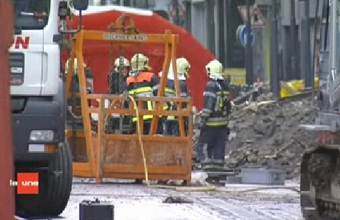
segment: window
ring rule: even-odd
[[[13,0],[14,2],[15,20],[15,27],[16,31],[19,30],[37,30],[42,29],[47,25],[50,7],[50,0]]]

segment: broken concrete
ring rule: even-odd
[[[317,110],[311,103],[311,97],[305,97],[298,100],[289,101],[291,100],[269,102],[272,98],[271,94],[258,97],[257,103],[252,103],[249,105],[244,105],[235,106],[230,118],[230,129],[234,133],[234,137],[229,142],[226,149],[226,162],[229,167],[261,167],[286,170],[288,179],[294,177],[299,174],[299,166],[302,154],[306,149],[311,147],[315,144],[316,136],[314,132],[304,130],[298,127],[299,124],[305,124],[314,123]]]

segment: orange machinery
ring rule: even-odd
[[[13,147],[12,143],[11,124],[10,100],[9,75],[9,57],[8,50],[13,43],[13,16],[12,1],[8,0],[5,0],[0,2],[0,20],[5,22],[0,22],[0,69],[3,71],[0,75],[0,103],[1,101],[0,110],[0,141],[1,145],[0,164],[0,215],[1,219],[13,219],[15,211],[14,192],[14,188],[10,186],[9,181],[14,178]]]
[[[104,32],[98,31],[82,30],[74,36],[73,40],[70,65],[67,71],[66,90],[68,100],[74,95],[81,99],[81,106],[78,110],[82,112],[83,131],[68,129],[66,133],[74,153],[74,162],[73,166],[74,176],[81,177],[96,178],[97,183],[102,182],[102,178],[137,179],[164,180],[174,179],[190,181],[191,175],[192,143],[192,98],[180,98],[179,82],[175,71],[176,98],[164,98],[165,86],[167,82],[167,75],[171,60],[176,71],[176,50],[178,42],[178,36],[168,31],[163,34],[141,34],[134,25],[134,20],[123,14],[114,24],[110,25],[110,31]],[[165,58],[163,66],[163,72],[157,97],[133,98],[123,95],[86,94],[86,79],[84,69],[83,45],[89,40],[101,43],[113,43],[118,44],[121,52],[128,46],[134,45],[139,49],[139,44],[163,44],[165,48]],[[105,131],[105,121],[110,114],[127,115],[131,116],[136,115],[139,119],[139,127],[143,127],[143,115],[153,115],[150,133],[146,135],[131,134],[133,135],[116,133],[110,134]],[[180,137],[170,137],[155,135],[159,116],[170,116],[177,116],[179,121]],[[75,57],[77,59],[80,94],[71,94],[72,76],[72,69]],[[142,101],[150,101],[156,104],[155,110],[149,111],[140,108]],[[163,104],[170,101],[177,103],[178,111],[163,110]],[[91,130],[91,117],[93,113],[99,114],[98,125],[95,131]],[[99,107],[88,106],[89,101],[99,100]],[[189,126],[188,132],[184,132],[184,118],[188,118]],[[124,108],[120,103],[124,100],[130,100],[129,108]],[[114,104],[109,107],[104,106],[105,99]],[[187,108],[181,109],[183,103],[187,103]],[[138,103],[138,109],[134,109],[134,102]],[[86,158],[85,160],[76,159],[81,157]]]

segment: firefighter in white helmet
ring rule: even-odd
[[[126,82],[130,68],[130,62],[123,56],[119,56],[121,57],[116,58],[114,62],[113,69],[109,72],[108,77],[108,90],[109,94],[113,94],[117,95],[125,93],[127,91]],[[118,114],[112,114],[107,125],[109,126],[109,132],[111,132],[120,127],[120,117],[122,117]],[[130,122],[128,117],[124,116],[123,117],[123,124],[129,124]],[[128,100],[124,100],[122,103],[123,107],[126,108],[128,107]],[[105,100],[105,107],[108,108],[111,104],[109,100]]]
[[[201,128],[198,146],[198,154],[203,170],[214,169],[223,169],[224,167],[225,150],[227,138],[229,134],[228,119],[231,110],[230,93],[229,86],[224,79],[223,74],[223,65],[218,60],[214,59],[206,65],[206,71],[209,78],[203,95],[204,97],[204,104],[201,115],[200,130]]]
[[[188,77],[189,79],[189,74],[190,64],[186,58],[182,57],[176,59],[177,73],[180,85],[180,96],[183,97],[188,97],[188,92],[187,83],[186,81]],[[173,68],[171,64],[168,72],[167,83],[165,90],[165,96],[168,97],[174,97],[176,96],[175,85],[175,78]],[[168,135],[175,136],[179,135],[179,129],[177,117],[173,116],[168,116],[165,123],[166,133]],[[172,110],[176,110],[177,108],[176,103],[168,103],[168,109]],[[187,131],[187,118],[185,121],[185,131]],[[181,108],[185,108],[187,107],[184,102]],[[161,77],[162,73],[160,73]]]
[[[151,72],[151,68],[149,65],[149,58],[139,52],[132,57],[131,62],[131,71],[129,72],[129,76],[126,81],[128,94],[134,97],[150,97],[157,96],[159,86],[159,82],[158,78],[155,74]],[[143,133],[148,135],[150,128],[151,122],[153,117],[152,115],[144,115],[143,118],[144,122]],[[152,110],[154,108],[154,104],[150,101],[146,101],[148,102],[143,103],[143,108],[148,110]],[[157,133],[162,134],[163,132],[162,125],[160,121],[157,131]],[[135,115],[132,119],[134,129],[136,128],[137,118]]]
[[[117,58],[114,63],[114,71],[108,75],[109,93],[112,94],[122,94],[127,89],[126,86],[126,80],[128,76],[130,68],[130,62],[125,57],[121,56],[122,57]],[[122,85],[122,88],[120,88],[120,85]]]

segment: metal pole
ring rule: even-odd
[[[10,79],[9,68],[9,55],[8,50],[12,43],[14,30],[13,18],[13,10],[12,1],[8,0],[1,0],[0,7],[0,20],[5,21],[0,23],[0,37],[1,41],[0,46],[0,68],[3,72],[0,76],[0,85],[1,83],[0,92],[0,142],[1,147],[0,160],[0,213],[1,219],[9,220],[14,218],[15,211],[14,188],[10,186],[10,180],[14,180],[14,171],[12,133],[12,126],[10,104],[10,90],[9,83]]]
[[[301,72],[301,77],[304,81],[305,82],[305,86],[306,88],[307,64],[308,66],[307,56],[306,58],[307,52],[307,44],[306,42],[308,37],[306,36],[309,36],[307,32],[308,30],[306,24],[306,19],[305,10],[301,13],[301,10],[300,13],[300,19],[301,17],[300,24],[300,33],[301,35],[300,40],[301,38],[300,45],[300,54]],[[306,0],[300,0],[299,3],[300,3],[299,7],[303,9],[305,9],[305,1]]]
[[[337,50],[338,48],[337,43],[338,45],[337,38],[337,16],[338,6],[338,2],[337,0],[333,0],[332,2],[331,0],[331,19],[330,23],[331,29],[330,43],[329,48],[330,52],[329,56],[330,58],[330,67],[331,71],[333,68],[337,73],[338,69],[337,61],[338,55]]]
[[[271,27],[271,81],[270,79],[271,85],[271,90],[273,94],[276,98],[280,98],[280,82],[279,72],[278,51],[278,35],[277,37],[278,31],[278,21],[277,14],[278,16],[277,7],[277,0],[272,0],[272,6]]]
[[[251,35],[251,27],[250,8],[250,0],[246,0],[247,19],[246,23],[247,35],[246,55],[246,80],[248,85],[253,85],[254,81],[253,72],[253,59],[252,54]]]
[[[124,6],[124,0],[120,0],[120,6]]]
[[[188,30],[191,34],[191,24],[192,20],[191,22],[192,14],[191,2],[190,0],[186,0],[185,3],[186,15],[186,19],[185,24],[186,22],[186,26],[187,32]]]
[[[208,34],[206,35],[207,41],[207,48],[214,54],[216,54],[215,37],[216,36],[215,29],[215,14],[214,5],[215,1],[213,0],[208,0],[205,2],[206,12],[206,29]]]
[[[316,69],[316,56],[317,38],[318,34],[317,33],[319,25],[322,23],[322,19],[320,24],[319,22],[321,21],[318,19],[319,12],[320,0],[317,0],[316,11],[315,9],[314,26],[314,38],[313,51],[312,68],[312,77],[313,81],[312,86],[312,103],[313,107],[315,103],[315,84],[314,82]]]
[[[305,0],[305,9],[306,29],[306,37],[302,39],[305,39],[306,54],[305,61],[306,68],[305,83],[305,89],[309,89],[308,90],[312,88],[312,82],[314,81],[312,78],[313,72],[312,74],[311,67],[311,50],[310,23],[310,12],[309,14],[310,9],[310,5],[309,0]]]
[[[179,10],[179,4],[178,0],[174,0],[174,5],[176,13],[175,18],[175,22],[173,22],[177,25],[180,25]]]
[[[226,66],[225,59],[225,36],[224,32],[225,28],[224,17],[224,13],[226,8],[225,5],[225,0],[219,0],[217,4],[218,8],[218,34],[219,52],[219,58],[220,62],[222,62],[224,66]]]
[[[299,78],[297,75],[298,71],[297,52],[297,42],[296,25],[295,6],[295,0],[291,0],[291,22],[290,26],[291,32],[290,30],[290,35],[291,49],[290,47],[291,55],[290,63],[291,65],[291,69],[288,80],[298,79]]]

